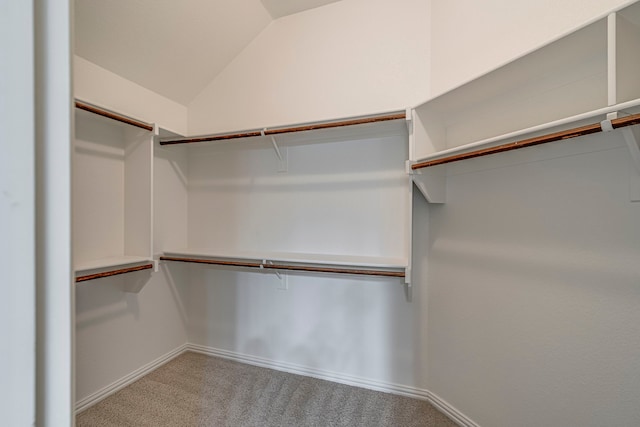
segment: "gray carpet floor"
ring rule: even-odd
[[[231,427],[258,426],[391,426],[395,427],[424,426],[451,427],[456,425],[427,402],[253,366],[191,352],[187,352],[76,416],[76,426],[108,427],[143,426],[227,426]]]

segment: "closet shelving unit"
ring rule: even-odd
[[[410,172],[416,185],[430,202],[443,203],[446,199],[446,180],[448,164],[459,161],[621,128],[632,155],[640,167],[637,132],[627,127],[640,124],[640,3],[634,3],[593,22],[486,74],[441,95],[437,96],[414,108],[414,129],[412,134]]]
[[[152,253],[152,186],[153,142],[157,131],[154,125],[76,99],[75,138],[73,148],[73,243],[75,279],[76,283],[107,277],[147,270],[154,268]],[[125,290],[135,292],[139,290],[142,283],[139,276],[131,275],[125,286]]]
[[[410,111],[396,111],[377,115],[193,137],[161,138],[159,144],[164,150],[183,149],[188,160],[188,227],[188,249],[164,248],[159,260],[278,272],[294,272],[308,274],[341,274],[399,278],[410,284],[411,210],[411,182],[406,173]]]

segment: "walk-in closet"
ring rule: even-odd
[[[640,424],[640,310],[640,2],[619,0],[564,0],[559,2],[442,0],[188,0],[183,2],[74,0],[69,6],[68,41],[38,37],[35,43],[68,46],[68,103],[68,165],[37,141],[35,169],[34,200],[36,285],[34,415],[80,426],[204,425],[276,426],[632,426]],[[51,112],[60,94],[36,97],[36,139],[62,130],[37,115]],[[70,310],[54,313],[54,301],[39,282],[64,283],[68,273]],[[50,259],[68,260],[68,272],[52,269]],[[56,378],[51,372],[60,359],[67,363]],[[54,385],[61,393],[55,402],[47,397]],[[36,72],[36,81],[54,74],[48,69]]]

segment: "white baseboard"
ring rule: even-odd
[[[425,390],[426,394],[427,392],[426,400],[439,410],[446,415],[453,421],[457,424],[462,427],[481,427],[468,417],[454,407],[443,399],[431,392]]]
[[[84,398],[76,403],[75,413],[77,414],[90,407],[109,396],[139,379],[145,375],[163,365],[188,350],[188,344],[184,344],[149,363],[136,370],[116,381]]]
[[[193,344],[186,344],[186,350],[262,367],[344,384],[384,392],[425,400],[429,402],[461,427],[481,427],[447,402],[428,390],[353,376],[318,369],[290,363],[282,362],[255,356]]]

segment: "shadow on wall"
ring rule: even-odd
[[[189,323],[188,313],[185,306],[186,296],[186,288],[189,282],[189,266],[177,263],[163,262],[161,260],[160,264],[162,273],[165,277],[172,296],[186,330]],[[183,282],[180,286],[176,281],[176,276],[183,279]]]
[[[76,284],[76,327],[79,333],[86,328],[90,328],[99,324],[124,316],[130,316],[136,319],[140,318],[140,308],[138,302],[138,297],[137,293],[122,292],[126,285],[125,281],[130,280],[147,282],[152,274],[142,271],[120,276],[96,279]],[[138,276],[136,277],[124,277],[126,276]]]
[[[275,274],[233,270],[192,265],[189,304],[190,342],[210,348],[230,352],[236,356],[249,356],[253,360],[291,369],[299,369],[346,377],[355,377],[367,380],[415,385],[411,367],[417,363],[412,321],[411,303],[406,300],[403,281],[399,279],[307,274],[286,274],[278,278]]]

